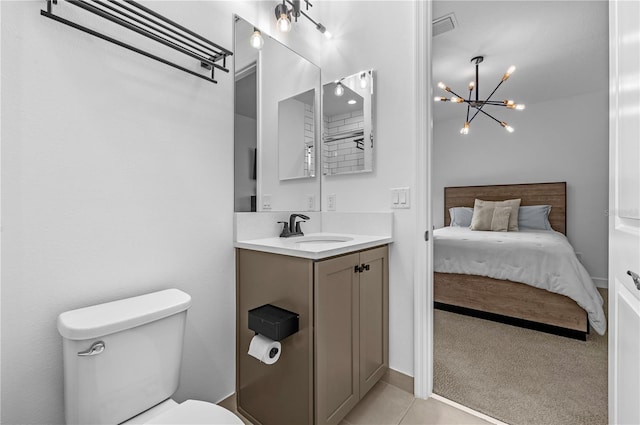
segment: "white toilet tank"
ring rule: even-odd
[[[170,397],[178,387],[186,314],[191,302],[191,296],[177,289],[169,289],[158,292],[61,313],[58,318],[58,329],[63,338],[65,402],[65,416],[68,424],[118,424],[146,410]]]

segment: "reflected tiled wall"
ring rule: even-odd
[[[323,172],[328,175],[362,170],[364,166],[364,151],[361,144],[355,141],[359,139],[364,139],[362,135],[329,142],[323,144],[324,159]],[[364,118],[362,110],[350,113],[342,114],[329,117],[323,116],[324,122],[325,136],[335,136],[347,132],[364,129]]]

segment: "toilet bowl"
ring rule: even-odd
[[[177,289],[170,289],[139,296],[65,312],[58,316],[58,330],[63,338],[65,405],[66,424],[178,424],[182,425],[199,424],[244,424],[240,418],[222,407],[209,402],[190,400],[178,404],[170,398],[178,388],[183,342],[187,311],[191,303],[191,296]]]

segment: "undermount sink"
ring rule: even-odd
[[[299,244],[304,243],[304,244],[327,243],[338,243],[352,241],[353,239],[352,237],[329,235],[314,235],[310,236],[296,237],[291,239],[292,242]]]

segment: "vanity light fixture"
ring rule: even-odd
[[[261,50],[264,44],[264,40],[261,34],[261,31],[254,27],[254,31],[250,38],[250,45],[254,48],[258,50]]]
[[[338,81],[334,90],[334,94],[339,97],[343,95],[344,93],[344,86],[340,83],[342,82]]]
[[[284,0],[282,2],[277,4],[275,10],[275,14],[277,21],[277,26],[280,31],[285,32],[289,32],[292,26],[291,17],[293,17],[296,23],[300,15],[304,16],[315,25],[316,29],[328,39],[332,38],[332,34],[328,31],[324,25],[312,19],[308,14],[301,10],[300,3],[304,1],[305,5],[305,9],[307,12],[312,5],[309,0]],[[286,5],[288,4],[292,7],[290,8]]]
[[[277,5],[275,9],[275,13],[277,20],[277,25],[278,29],[282,32],[289,32],[291,29],[291,10],[288,9],[286,5],[283,0],[283,3]]]
[[[438,82],[438,87],[449,93],[455,95],[450,98],[442,96],[435,96],[434,101],[450,102],[457,103],[465,103],[467,107],[466,119],[463,127],[459,132],[466,136],[469,132],[470,124],[479,113],[482,113],[495,121],[510,133],[515,130],[505,122],[497,119],[492,115],[484,110],[484,106],[499,106],[517,110],[525,110],[525,104],[517,104],[512,100],[497,101],[490,99],[503,82],[507,80],[515,70],[515,66],[511,66],[502,77],[502,79],[487,98],[486,100],[479,100],[479,64],[484,60],[483,56],[477,56],[471,59],[471,63],[475,63],[475,81],[470,82],[468,86],[469,92],[467,100],[454,92],[442,82]],[[471,108],[475,109],[475,113],[470,117]],[[475,100],[472,100],[472,94],[475,89]]]

